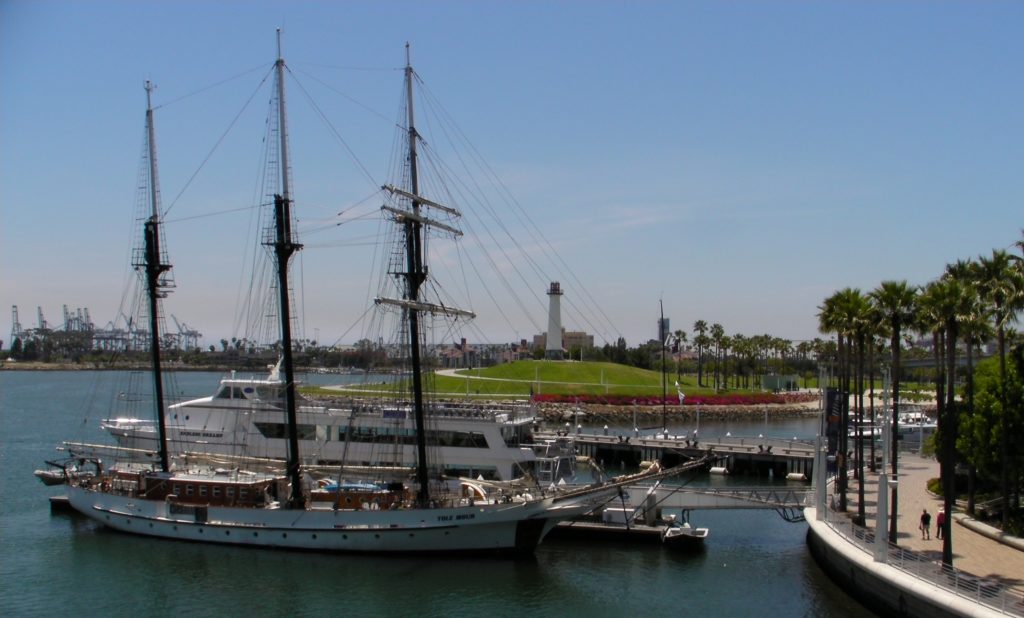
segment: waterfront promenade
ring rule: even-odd
[[[938,463],[932,459],[902,452],[900,459],[898,545],[878,546],[875,535],[878,475],[869,473],[865,477],[865,528],[851,523],[858,510],[857,480],[850,479],[847,513],[824,510],[825,520],[819,520],[815,509],[806,509],[810,532],[808,539],[812,552],[823,568],[866,604],[881,612],[915,616],[951,616],[1024,615],[1024,543],[1015,538],[993,539],[991,527],[986,535],[978,531],[985,527],[955,511],[952,527],[953,570],[941,565],[942,541],[936,538],[935,523],[941,500],[927,491],[927,480],[938,477]],[[933,515],[930,539],[923,539],[918,526],[923,508]],[[839,496],[830,495],[827,501],[831,502]]]
[[[897,544],[901,547],[915,552],[930,561],[942,562],[942,540],[937,538],[936,517],[942,505],[942,499],[927,491],[927,480],[939,477],[939,463],[934,459],[905,453],[900,456],[899,483],[899,503]],[[1024,594],[1024,551],[985,536],[962,523],[966,516],[955,512],[951,531],[953,550],[953,567],[985,581],[993,581]],[[865,477],[865,507],[868,528],[874,531],[878,475],[869,473]],[[932,517],[930,540],[923,539],[918,527],[922,509],[927,509]],[[851,478],[848,495],[848,513],[857,514],[857,480]]]

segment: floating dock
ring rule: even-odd
[[[74,509],[70,505],[69,498],[65,495],[58,495],[49,497],[51,512],[74,512]]]
[[[651,526],[643,524],[633,524],[626,526],[625,524],[571,520],[559,522],[549,533],[547,538],[554,539],[570,539],[607,541],[629,543],[661,544],[664,526]]]

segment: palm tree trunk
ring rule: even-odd
[[[840,463],[838,471],[838,490],[840,495],[839,510],[843,512],[847,510],[848,462],[849,397],[849,344],[844,345],[844,338],[839,334],[838,339],[838,346],[840,361],[840,389],[841,404],[840,433],[839,439]]]
[[[967,413],[973,417],[974,413],[974,392],[973,357],[973,343],[968,335],[966,345],[966,367]],[[975,513],[975,498],[977,474],[977,468],[972,462],[968,468],[968,488],[967,511],[973,517]]]
[[[957,412],[955,398],[956,344],[957,335],[955,320],[948,320],[946,336],[946,360],[947,364],[946,381],[946,389],[945,418],[941,421],[940,434],[942,438],[942,457],[940,465],[941,484],[943,488],[944,508],[946,515],[943,524],[943,563],[951,566],[953,561],[951,532],[952,510],[955,500],[955,476],[957,425]]]
[[[892,387],[893,391],[892,414],[890,441],[890,449],[891,471],[894,479],[898,479],[898,441],[899,413],[901,362],[900,321],[894,317],[891,324],[892,328],[891,342],[892,366]],[[898,485],[893,483],[890,498],[889,543],[896,544],[898,528],[897,524],[898,516]]]
[[[865,513],[864,468],[864,425],[863,420],[864,402],[863,397],[864,387],[863,383],[864,375],[864,349],[865,345],[864,334],[859,334],[857,348],[857,356],[858,364],[856,373],[857,377],[856,383],[858,406],[858,433],[856,469],[856,475],[858,479],[858,517],[862,526],[865,520]]]
[[[703,387],[703,346],[698,345],[698,387]]]
[[[875,417],[874,396],[875,360],[875,337],[874,334],[871,338],[869,346],[869,400],[871,424],[872,429],[870,443],[870,469],[873,474],[877,472],[875,449],[875,435],[874,431],[876,419]]]
[[[1000,443],[1000,480],[1002,504],[1001,515],[1002,530],[1006,530],[1009,522],[1010,498],[1008,437],[1009,431],[1009,415],[1006,411],[1007,407],[1006,387],[1005,336],[1005,330],[1001,321],[997,326],[997,337],[999,357],[1000,385],[1000,407],[1002,411],[1000,421],[1001,428]],[[997,319],[1001,320],[1000,313],[997,306]]]

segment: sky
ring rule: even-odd
[[[443,252],[432,274],[454,278],[479,316],[467,339],[495,344],[530,337],[547,327],[547,281],[562,281],[565,328],[595,333],[598,344],[622,335],[631,346],[656,336],[660,302],[672,328],[690,331],[696,319],[722,324],[727,334],[768,334],[796,341],[818,337],[817,307],[834,291],[849,286],[869,291],[885,280],[931,281],[952,261],[1011,247],[1024,230],[1024,2],[693,2],[689,1],[171,2],[0,0],[0,338],[8,345],[13,304],[24,327],[35,327],[37,306],[52,325],[62,323],[62,306],[87,308],[98,327],[118,319],[127,280],[145,112],[144,80],[155,82],[156,139],[167,245],[177,285],[164,310],[203,334],[205,345],[240,334],[238,305],[245,257],[256,243],[248,230],[259,176],[269,82],[260,85],[276,58],[275,28],[282,27],[295,203],[305,247],[297,264],[303,333],[323,343],[351,343],[367,334],[366,311],[373,303],[379,217],[338,218],[377,211],[390,168],[407,41],[421,82],[494,175],[474,178],[512,197],[491,207],[541,230],[533,235],[490,221],[492,211],[465,202],[467,236],[507,232],[524,245],[496,257],[493,267],[508,278],[486,274],[482,257],[460,271]],[[557,254],[536,270],[522,257],[548,255]],[[447,132],[427,139],[440,154]],[[420,132],[437,129],[426,114]]]

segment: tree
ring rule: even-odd
[[[955,395],[956,369],[956,346],[962,316],[970,314],[973,296],[961,282],[948,276],[928,284],[922,294],[919,315],[920,327],[931,331],[935,345],[936,363],[936,382],[938,413],[938,427],[940,478],[943,489],[945,511],[951,514],[955,499],[955,469],[957,461],[958,405]],[[943,563],[952,565],[952,550],[951,527],[947,521],[943,530]]]
[[[719,386],[720,357],[722,342],[725,332],[721,324],[716,323],[711,326],[710,333],[711,339],[715,347],[715,362],[713,378],[714,389],[718,390]]]
[[[960,260],[947,266],[944,277],[958,281],[967,288],[967,292],[972,300],[969,313],[961,316],[960,327],[960,335],[964,343],[966,360],[965,383],[965,395],[966,405],[961,409],[959,423],[963,426],[971,426],[975,415],[974,386],[974,349],[982,343],[990,340],[994,335],[985,306],[980,300],[978,286],[979,276],[979,264],[968,260]],[[975,512],[975,500],[977,481],[977,467],[968,457],[968,499],[967,510],[972,516]],[[964,433],[958,431],[958,450],[965,453],[973,451],[974,434],[971,430]]]
[[[890,458],[892,474],[895,478],[898,473],[897,441],[898,432],[901,376],[901,336],[903,327],[914,324],[918,289],[903,281],[883,281],[880,286],[870,293],[870,297],[881,317],[887,324],[890,337],[891,369],[893,397],[891,434],[890,435]],[[891,491],[889,529],[889,542],[895,544],[897,540],[898,488],[894,485]]]
[[[697,346],[698,356],[698,386],[703,387],[703,352],[709,344],[709,340],[706,335],[708,328],[706,321],[702,320],[697,320],[693,326],[695,336],[693,342]]]
[[[720,355],[722,360],[721,381],[721,388],[728,389],[728,362],[729,352],[732,348],[733,343],[732,338],[724,334],[724,328],[723,331],[723,335],[720,340],[720,346],[721,350]]]
[[[687,335],[684,330],[678,329],[673,334],[674,338],[673,351],[676,361],[676,367],[677,373],[676,382],[678,383],[681,379],[681,354],[683,350],[683,347],[687,340]]]
[[[745,335],[738,333],[731,337],[731,348],[733,351],[734,360],[733,365],[735,380],[734,387],[741,388],[740,378],[743,373],[743,357],[748,346],[748,340]]]
[[[1006,409],[1008,397],[1005,388],[1007,382],[1006,367],[1006,328],[1013,320],[1022,303],[1022,291],[1024,287],[1021,280],[1020,268],[1014,268],[1011,264],[1011,256],[1004,250],[993,250],[990,258],[979,256],[977,284],[983,299],[991,310],[995,323],[1000,371],[1000,380],[1003,390],[1000,394],[1001,408]],[[1004,506],[1002,510],[1002,522],[1004,529],[1009,522],[1010,490],[1008,464],[1001,467],[1001,493]],[[1007,463],[1010,457],[1007,439],[1011,429],[1006,425],[1008,416],[1003,414],[1003,423],[1001,427],[1000,458]]]
[[[844,372],[846,326],[843,321],[842,308],[842,292],[837,292],[826,298],[819,308],[819,330],[824,333],[836,333],[838,342],[837,354],[838,366],[837,375],[842,376]],[[847,485],[847,460],[846,456],[848,411],[848,392],[844,390],[844,382],[841,376],[839,382],[839,395],[842,401],[837,450],[837,472],[836,489],[840,496],[839,511],[845,511],[847,507],[846,489]]]
[[[863,295],[859,289],[844,290],[843,302],[848,333],[853,339],[856,345],[855,390],[856,394],[858,423],[857,430],[857,443],[855,476],[858,481],[858,518],[862,523],[865,519],[864,456],[864,382],[865,377],[864,364],[866,356],[866,343],[869,335],[873,336],[873,329],[877,319],[867,296]]]

